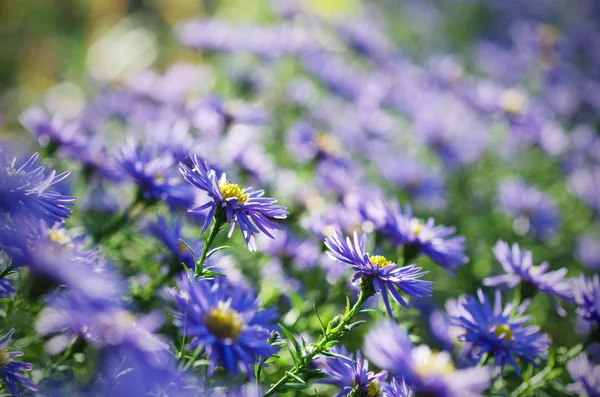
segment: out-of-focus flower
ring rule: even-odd
[[[500,185],[499,192],[500,204],[504,210],[515,218],[513,224],[515,231],[520,234],[525,234],[531,231],[540,237],[545,238],[551,236],[556,230],[559,224],[559,216],[554,202],[540,190],[533,186],[528,185],[521,181],[517,180],[507,180]]]
[[[33,107],[26,110],[20,115],[19,119],[22,125],[32,134],[36,137],[41,144],[49,146],[51,148],[68,147],[75,150],[85,145],[85,137],[82,133],[78,122],[74,120],[67,120],[57,115],[49,115],[44,109]]]
[[[180,162],[179,168],[186,181],[206,192],[212,200],[205,204],[188,211],[193,212],[199,212],[210,209],[201,233],[203,233],[213,221],[213,215],[224,216],[227,222],[231,223],[229,237],[238,223],[248,247],[251,251],[257,250],[254,234],[261,231],[272,238],[269,230],[280,228],[268,218],[286,219],[288,212],[285,206],[275,205],[276,199],[263,197],[265,191],[261,190],[256,191],[252,188],[242,189],[237,185],[228,181],[224,172],[218,181],[215,171],[210,168],[206,162],[201,163],[195,154],[190,156],[192,162],[193,169]]]
[[[545,359],[551,341],[547,335],[539,332],[540,326],[525,326],[524,324],[530,320],[530,316],[522,315],[529,303],[525,302],[517,308],[510,304],[506,304],[503,308],[500,291],[496,290],[495,300],[493,307],[487,297],[479,289],[478,297],[468,296],[463,304],[464,310],[460,316],[451,318],[455,324],[463,328],[465,333],[459,337],[460,340],[472,343],[478,349],[472,349],[471,353],[477,361],[486,353],[494,356],[495,364],[503,370],[506,364],[512,365],[518,375],[520,372],[515,357],[528,361],[537,366],[536,360]]]
[[[600,271],[600,239],[591,235],[582,235],[577,239],[576,254],[583,265],[588,268],[593,270]]]
[[[414,346],[410,341],[406,332],[395,323],[390,320],[384,320],[373,328],[366,336],[363,350],[367,358],[376,365],[391,372],[394,376],[402,378],[411,386],[412,392],[416,395],[432,395],[446,397],[474,397],[479,396],[489,387],[491,374],[488,367],[478,367],[462,369],[456,369],[448,352],[434,352],[426,345]]]
[[[582,274],[573,280],[573,288],[574,298],[577,305],[577,312],[578,316],[595,327],[600,327],[600,276],[596,274],[589,278]]]
[[[388,397],[411,397],[411,389],[407,383],[401,377],[400,379],[393,377],[389,383],[389,385],[384,388],[383,396]]]
[[[170,207],[181,207],[186,208],[192,205],[194,200],[194,192],[181,178],[176,169],[176,163],[173,157],[168,153],[160,152],[157,148],[147,145],[143,146],[134,140],[130,140],[121,152],[120,164],[125,173],[133,180],[140,190],[145,200],[164,200]]]
[[[168,346],[162,338],[152,333],[160,328],[163,322],[162,314],[155,312],[136,318],[127,310],[111,302],[106,301],[90,300],[78,293],[57,293],[48,298],[47,305],[42,311],[34,326],[37,334],[53,336],[46,345],[46,351],[50,354],[56,354],[66,349],[73,338],[77,336],[99,348],[118,347],[127,347],[145,353],[167,352]]]
[[[146,229],[165,245],[170,251],[178,265],[184,263],[190,270],[195,268],[194,254],[200,252],[200,244],[192,242],[190,247],[194,250],[193,254],[182,241],[183,237],[182,229],[183,227],[183,220],[180,218],[175,218],[169,223],[163,215],[159,215],[156,222],[151,222]]]
[[[237,373],[240,369],[249,376],[253,375],[254,365],[261,359],[266,359],[278,350],[267,342],[270,335],[271,323],[276,318],[272,310],[258,310],[259,301],[253,293],[238,287],[233,288],[224,281],[214,283],[207,280],[197,280],[185,273],[178,281],[179,290],[172,289],[167,292],[179,311],[173,313],[175,323],[190,340],[188,348],[193,350],[199,347],[208,355],[210,373],[214,372],[216,366],[223,366],[228,372]]]
[[[22,386],[32,391],[38,391],[39,387],[21,372],[25,371],[30,371],[33,365],[15,360],[15,358],[23,355],[23,353],[18,351],[8,351],[8,346],[10,339],[14,333],[14,329],[11,329],[7,334],[0,338],[0,379],[5,386],[9,389],[13,396],[19,397],[21,395],[17,386]]]
[[[322,372],[327,378],[319,383],[332,384],[337,386],[343,389],[335,397],[342,397],[346,396],[354,389],[358,389],[361,395],[368,397],[375,397],[381,395],[383,387],[381,383],[387,376],[387,371],[376,373],[369,371],[369,366],[368,361],[363,359],[358,351],[354,359],[345,347],[338,348],[337,346],[329,350],[337,355],[334,357],[328,357],[320,360],[322,367]]]
[[[4,299],[6,298],[11,299],[12,295],[16,293],[16,290],[13,285],[14,284],[14,280],[7,278],[3,278],[1,279],[0,280],[0,299]]]
[[[600,212],[600,167],[596,167],[591,169],[581,169],[573,173],[570,177],[570,185],[573,192],[595,210]]]
[[[36,218],[52,223],[62,221],[70,215],[71,211],[68,207],[72,205],[75,198],[58,193],[52,186],[62,181],[69,175],[70,171],[57,175],[54,170],[47,175],[43,166],[38,165],[38,154],[35,154],[23,163],[16,158],[6,158],[4,154],[0,149],[0,212],[7,213],[12,216],[18,215]]]
[[[382,200],[374,200],[362,206],[361,211],[364,217],[372,222],[379,231],[392,240],[395,244],[402,245],[407,252],[413,251],[427,255],[434,261],[449,271],[454,271],[469,260],[465,255],[465,238],[461,236],[453,236],[456,228],[434,224],[434,219],[430,218],[425,222],[413,216],[411,205],[406,205],[403,212],[397,202],[386,203]]]
[[[434,282],[419,280],[425,273],[421,268],[414,265],[399,267],[394,263],[379,255],[368,255],[365,251],[366,233],[359,239],[358,234],[354,232],[353,241],[348,237],[344,238],[341,233],[336,232],[336,234],[326,239],[325,244],[329,250],[328,255],[339,262],[350,265],[356,272],[352,280],[354,282],[360,279],[364,286],[372,283],[375,292],[381,294],[389,316],[393,318],[388,296],[388,291],[397,303],[409,307],[396,288],[413,297],[423,297],[431,295],[431,286]]]
[[[567,362],[566,366],[574,382],[574,383],[567,385],[567,389],[574,394],[584,397],[600,397],[600,365],[596,365],[588,359],[585,353],[580,353],[580,354]]]
[[[493,250],[495,256],[507,274],[487,278],[482,281],[485,286],[492,286],[505,285],[511,289],[521,284],[527,288],[534,288],[534,291],[538,291],[552,298],[554,296],[567,301],[572,299],[571,283],[563,279],[567,272],[566,268],[548,272],[549,264],[544,262],[538,266],[534,266],[533,261],[533,257],[531,251],[522,251],[517,244],[513,244],[511,248],[505,241],[498,241]],[[564,315],[564,310],[560,310]]]

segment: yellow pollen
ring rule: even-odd
[[[239,313],[220,301],[218,306],[210,311],[209,314],[205,316],[204,320],[206,326],[211,333],[219,338],[234,340],[238,337],[244,327],[244,323]]]
[[[413,233],[418,235],[422,230],[422,225],[419,220],[415,219],[412,219],[411,222],[411,228]]]
[[[502,93],[501,97],[499,102],[502,109],[507,113],[515,115],[520,115],[524,109],[525,99],[523,95],[517,91],[513,89],[509,89]]]
[[[66,235],[64,230],[62,229],[57,230],[53,229],[51,229],[47,231],[47,234],[48,238],[51,242],[56,243],[62,245],[66,245],[70,243],[71,239]]]
[[[336,139],[329,135],[324,134],[320,134],[315,137],[315,142],[318,148],[322,151],[326,153],[333,154],[340,154],[342,150],[339,143]]]
[[[219,179],[218,185],[224,201],[230,198],[236,197],[238,205],[245,203],[249,198],[249,194],[245,194],[241,188],[236,184],[229,183]]]
[[[165,177],[163,175],[157,174],[159,175],[156,175],[154,179],[156,183],[160,184],[164,182],[165,181]]]
[[[377,256],[371,256],[370,255],[369,260],[372,265],[375,265],[379,268],[386,267],[384,266],[394,265],[394,263],[389,261],[385,257],[380,255],[375,255]]]
[[[437,375],[448,375],[454,372],[455,368],[448,354],[431,351],[428,346],[422,345],[413,350],[413,357],[415,365],[415,372],[421,376],[436,374]]]
[[[8,353],[8,349],[2,349],[4,350],[0,350],[0,368],[5,367],[13,361],[10,357]]]
[[[504,342],[508,342],[513,336],[513,334],[509,326],[507,325],[496,325],[494,332],[495,337],[501,337],[499,336],[504,335],[503,340]]]
[[[367,392],[366,393],[366,397],[377,397],[382,396],[382,390],[379,386],[378,382],[374,380],[374,382],[369,383]]]

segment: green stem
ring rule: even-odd
[[[369,291],[361,288],[357,301],[354,305],[344,316],[340,323],[328,333],[322,337],[312,351],[304,355],[301,359],[301,364],[297,366],[292,370],[285,372],[287,373],[262,396],[267,397],[272,395],[284,385],[293,378],[292,374],[296,376],[303,372],[305,368],[309,365],[316,356],[328,350],[327,346],[330,341],[334,340],[343,334],[348,325],[359,312],[362,306],[371,295],[373,295],[373,291]]]
[[[221,214],[215,213],[210,231],[208,236],[203,247],[202,252],[200,258],[196,263],[194,274],[195,277],[198,278],[204,265],[208,253],[210,248],[221,228],[226,222],[226,218]]]
[[[362,395],[361,391],[359,386],[357,386],[351,390],[347,395],[346,397],[361,397]]]
[[[96,232],[93,239],[98,242],[120,230],[126,223],[133,220],[143,213],[145,209],[154,204],[154,201],[145,201],[139,191],[134,201],[107,226],[104,228]]]

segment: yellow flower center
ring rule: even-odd
[[[508,342],[513,336],[513,334],[509,326],[507,325],[497,325],[495,326],[494,335],[497,337],[501,337],[499,336],[504,335],[503,340],[504,342]]]
[[[66,234],[64,229],[49,229],[47,232],[48,239],[52,242],[64,246],[71,244],[71,238],[67,235]]]
[[[237,204],[239,205],[244,203],[249,199],[249,194],[245,194],[241,188],[236,184],[229,183],[223,180],[219,180],[218,185],[224,201],[230,198],[237,198]]]
[[[342,150],[338,141],[333,137],[329,135],[325,134],[320,134],[315,137],[315,142],[318,148],[323,152],[335,155],[336,154],[340,154]]]
[[[384,266],[394,265],[394,263],[388,260],[383,256],[379,255],[375,255],[377,256],[369,256],[369,260],[372,265],[376,265],[379,268],[386,267]]]
[[[421,222],[417,219],[413,218],[410,223],[411,229],[413,233],[417,235],[421,232],[423,228]]]
[[[524,109],[525,99],[523,95],[517,91],[513,89],[509,89],[504,92],[501,96],[500,101],[500,105],[503,110],[507,113],[515,115],[520,115]]]
[[[220,302],[218,306],[210,311],[204,318],[206,326],[212,334],[222,339],[226,339],[235,340],[241,332],[244,326],[243,320],[238,312],[232,309],[227,305],[222,302]]]
[[[5,367],[13,361],[10,357],[8,353],[8,349],[2,349],[4,350],[0,350],[0,368]]]
[[[369,383],[368,388],[366,393],[366,397],[377,397],[382,396],[382,390],[379,386],[378,382],[374,380],[374,382]]]
[[[447,375],[454,372],[455,368],[448,353],[442,352],[443,353],[431,351],[427,345],[422,345],[417,347],[413,351],[413,357],[415,365],[415,372],[421,376],[430,375]]]

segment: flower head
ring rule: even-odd
[[[233,288],[224,281],[214,282],[207,280],[197,280],[184,273],[178,282],[179,290],[169,290],[168,294],[179,311],[173,313],[175,323],[191,340],[187,348],[194,349],[201,347],[207,354],[210,362],[209,367],[212,374],[216,366],[223,366],[228,372],[237,373],[239,368],[251,377],[255,363],[274,354],[278,350],[267,342],[272,327],[270,323],[274,320],[274,312],[258,310],[259,301],[253,293],[237,287]]]
[[[577,313],[579,317],[591,324],[600,327],[600,277],[597,273],[591,278],[586,278],[583,274],[573,280],[573,288],[574,298],[577,305]]]
[[[190,270],[195,268],[194,254],[190,251],[186,245],[182,243],[183,234],[182,230],[183,226],[183,220],[180,218],[176,218],[169,222],[164,216],[159,215],[156,222],[151,222],[146,229],[165,245],[171,253],[178,265],[184,263]],[[196,252],[200,252],[200,245],[191,243],[195,253]]]
[[[69,175],[70,171],[57,175],[54,170],[47,175],[44,167],[38,165],[38,154],[35,154],[23,163],[16,158],[9,159],[0,149],[0,211],[13,216],[17,215],[31,217],[43,220],[51,224],[64,220],[70,215],[71,211],[68,207],[72,205],[75,198],[63,195],[52,188],[56,184],[62,181]]]
[[[21,396],[16,385],[20,385],[32,391],[37,391],[39,388],[29,378],[22,374],[23,371],[29,371],[33,368],[31,364],[26,363],[15,360],[15,358],[23,355],[23,353],[18,351],[8,351],[7,347],[11,337],[14,333],[14,329],[12,329],[7,334],[0,338],[0,379],[5,386],[10,390],[13,396]]]
[[[86,143],[85,136],[81,134],[79,123],[73,120],[68,120],[58,115],[51,115],[41,108],[35,107],[31,107],[23,112],[19,117],[21,124],[33,135],[38,139],[41,144],[52,146],[51,145],[68,147],[71,150],[75,151],[84,147]]]
[[[564,300],[572,300],[571,284],[563,279],[568,270],[565,268],[548,272],[549,265],[546,261],[538,266],[533,266],[533,259],[531,251],[522,251],[517,244],[513,244],[511,248],[505,241],[498,241],[493,250],[496,258],[506,272],[506,274],[487,278],[482,283],[487,286],[496,286],[504,284],[510,288],[513,288],[520,284],[527,285],[542,293],[551,297],[555,296]],[[558,310],[564,314],[563,309]]]
[[[503,369],[507,363],[513,366],[516,372],[521,375],[515,357],[528,361],[537,366],[536,360],[545,359],[551,341],[547,335],[539,332],[540,326],[525,326],[530,317],[522,314],[528,306],[527,301],[516,309],[512,304],[508,304],[503,308],[499,289],[497,290],[493,307],[487,297],[479,289],[478,297],[468,296],[463,304],[464,311],[457,317],[452,317],[453,322],[464,329],[464,335],[458,336],[460,340],[472,343],[475,348],[471,352],[475,359],[479,360],[484,354],[488,353],[494,357],[495,364]]]
[[[504,210],[515,218],[513,225],[515,231],[521,234],[525,234],[531,231],[543,238],[550,236],[555,232],[559,224],[559,216],[554,202],[540,190],[533,186],[528,185],[518,180],[509,180],[502,183],[500,187],[500,204]]]
[[[324,383],[333,384],[342,388],[342,391],[335,396],[340,397],[346,396],[354,389],[358,387],[362,396],[369,397],[375,397],[382,396],[383,386],[380,382],[384,380],[387,376],[387,372],[383,371],[377,374],[369,370],[368,361],[363,359],[359,351],[353,359],[345,347],[335,347],[330,350],[337,355],[321,360],[322,367],[322,371],[328,378],[319,382]]]
[[[215,214],[224,216],[227,222],[232,224],[229,234],[230,237],[236,225],[239,225],[249,250],[256,250],[254,234],[261,231],[273,239],[269,231],[280,228],[270,219],[286,219],[288,212],[286,208],[276,204],[276,199],[263,197],[265,191],[261,190],[256,191],[252,188],[243,189],[227,180],[226,174],[222,174],[221,178],[217,180],[215,171],[210,168],[206,162],[201,163],[197,156],[191,154],[190,158],[193,168],[181,163],[179,168],[186,181],[206,192],[210,198],[209,202],[199,207],[189,210],[191,212],[199,212],[209,208],[209,212],[201,233],[205,231],[211,223]]]
[[[571,392],[583,397],[600,397],[600,365],[596,365],[588,359],[585,353],[582,353],[568,361],[566,366],[574,382],[566,387]]]
[[[366,337],[363,349],[369,360],[379,367],[388,370],[395,376],[403,378],[411,386],[413,393],[449,397],[478,396],[490,386],[490,370],[485,367],[470,368],[460,370],[455,367],[448,352],[434,352],[427,345],[414,346],[410,341],[406,332],[390,320],[386,320],[372,328]],[[398,386],[397,391],[402,389]]]
[[[332,236],[326,239],[325,244],[329,250],[327,254],[334,260],[351,266],[356,272],[353,281],[364,279],[372,284],[375,292],[380,292],[386,306],[389,316],[393,317],[388,297],[388,291],[396,301],[405,307],[409,307],[396,288],[410,296],[417,297],[430,296],[432,282],[420,280],[422,276],[426,274],[421,268],[414,265],[399,267],[381,255],[369,255],[365,252],[366,234],[359,239],[358,235],[355,231],[353,241],[349,237],[345,238],[338,232]]]
[[[411,389],[404,379],[400,379],[393,377],[388,386],[385,387],[384,392],[384,397],[411,397]]]
[[[175,168],[176,163],[172,155],[168,153],[161,153],[157,147],[143,146],[131,139],[121,152],[120,163],[123,170],[137,185],[146,200],[164,200],[170,207],[182,207],[186,208],[193,204],[194,200],[194,192],[181,179]]]
[[[361,210],[364,217],[372,222],[378,230],[392,240],[396,244],[405,246],[405,250],[414,249],[418,252],[427,255],[435,262],[450,271],[454,271],[469,260],[465,255],[465,238],[461,236],[454,236],[455,228],[434,224],[433,218],[429,218],[426,222],[414,217],[410,205],[406,205],[404,210],[395,202],[387,203],[382,200],[378,200],[363,206]]]

